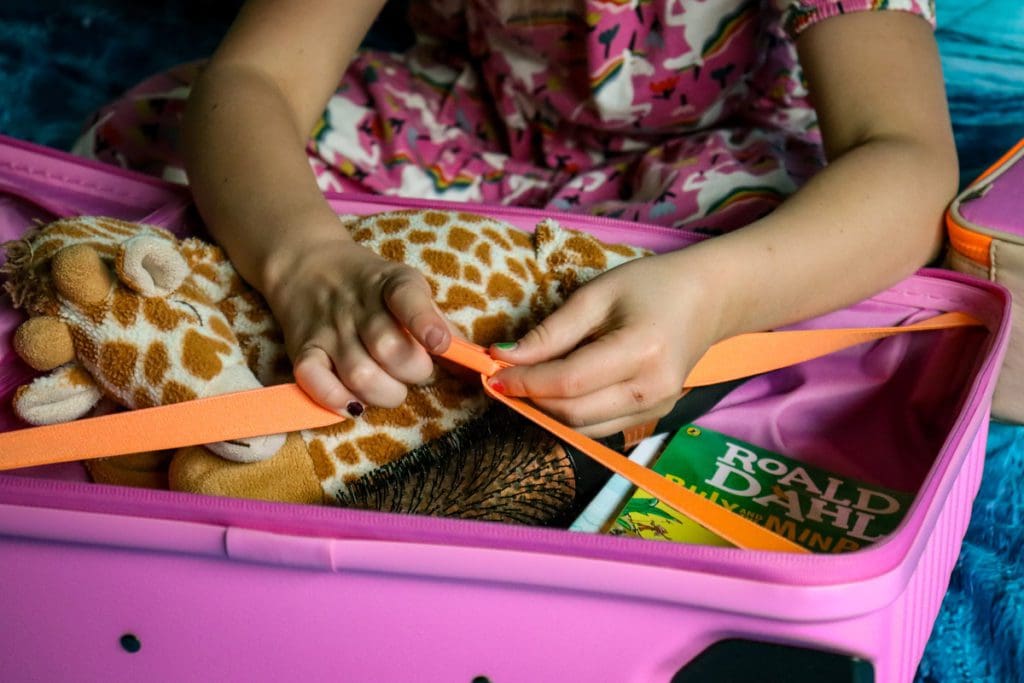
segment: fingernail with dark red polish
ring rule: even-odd
[[[356,418],[363,414],[364,410],[364,406],[360,402],[356,401],[350,401],[346,406],[346,411],[354,418]]]
[[[497,380],[492,379],[488,381],[488,386],[495,391],[502,394],[506,393],[506,388],[501,382]]]

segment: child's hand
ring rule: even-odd
[[[518,365],[498,372],[491,381],[494,388],[509,396],[527,396],[547,413],[591,436],[604,436],[637,424],[652,421],[666,414],[680,397],[686,375],[702,353],[716,339],[717,313],[700,278],[681,277],[677,258],[667,255],[646,258],[619,266],[580,288],[556,311],[526,335],[511,349],[491,348],[494,356]]]
[[[308,245],[276,287],[268,288],[267,299],[285,333],[286,346],[294,362],[295,382],[317,402],[340,413],[357,417],[366,405],[393,407],[405,400],[407,384],[424,383],[434,371],[430,352],[444,350],[450,342],[451,331],[433,301],[428,284],[416,269],[386,260],[347,239]]]

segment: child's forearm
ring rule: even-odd
[[[323,242],[345,240],[345,232],[337,229],[337,220],[322,197],[304,153],[308,135],[385,0],[248,0],[194,87],[184,121],[184,142],[187,172],[196,202],[211,232],[227,250],[244,278],[265,293],[308,250]]]
[[[923,20],[903,12],[855,12],[823,20],[802,35],[798,44],[811,95],[814,99],[830,164],[773,213],[753,225],[700,246],[716,271],[710,276],[722,287],[721,330],[726,334],[773,327],[851,303],[898,281],[934,256],[941,242],[943,209],[956,191],[958,177],[956,153],[943,88],[941,65],[931,29]]]
[[[317,186],[304,152],[308,131],[299,131],[283,98],[273,84],[245,68],[229,67],[206,75],[197,84],[190,99],[185,126],[185,141],[189,181],[196,201],[213,236],[225,247],[242,276],[261,292],[273,285],[289,252],[298,245],[307,248],[316,241],[342,239],[345,235]]]
[[[717,337],[771,328],[847,305],[870,295],[908,275],[934,257],[940,245],[942,212],[957,186],[956,156],[950,144],[933,144],[929,140],[886,138],[873,139],[843,154],[772,214],[752,225],[678,253],[680,271],[709,279],[707,290],[715,299]]]

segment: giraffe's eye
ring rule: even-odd
[[[177,304],[179,308],[187,312],[194,320],[197,325],[202,326],[206,325],[198,309],[190,303],[184,300],[176,299],[171,301],[171,303]]]

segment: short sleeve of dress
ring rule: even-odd
[[[935,28],[935,0],[772,0],[783,16],[783,25],[790,36],[794,38],[809,27],[819,21],[833,16],[861,11],[905,11],[921,16]]]

